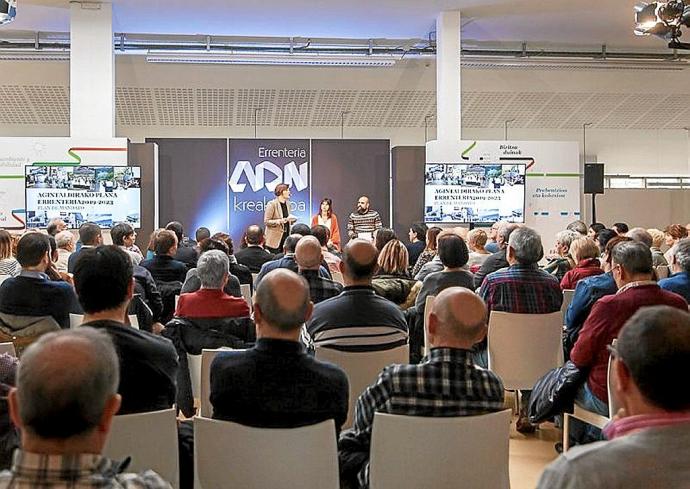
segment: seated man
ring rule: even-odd
[[[653,279],[652,256],[649,248],[643,243],[628,241],[616,244],[611,251],[613,277],[619,289],[616,294],[603,297],[596,302],[585,322],[570,355],[571,360],[578,367],[589,372],[587,382],[580,388],[576,397],[576,402],[585,408],[603,415],[608,415],[607,394],[607,377],[609,353],[607,348],[618,335],[625,322],[641,307],[656,305],[667,305],[686,311],[688,306],[684,298],[674,293],[662,290]],[[571,433],[574,441],[585,442],[598,437],[598,430],[589,427],[586,433],[583,424],[573,420]]]
[[[428,323],[428,338],[431,348],[430,353],[421,364],[393,365],[384,368],[377,381],[365,390],[356,403],[354,427],[340,436],[339,448],[343,479],[347,481],[359,480],[360,487],[368,487],[368,463],[373,421],[375,412],[412,416],[445,417],[478,415],[503,409],[504,393],[502,382],[495,374],[474,365],[472,350],[473,345],[483,340],[487,332],[487,309],[481,300],[469,289],[458,287],[450,287],[439,293],[434,302]]]
[[[560,282],[567,272],[574,268],[575,262],[570,253],[570,249],[572,242],[581,236],[578,232],[572,231],[567,229],[556,233],[555,254],[551,256],[547,256],[548,263],[542,269],[555,276]]]
[[[298,274],[299,268],[295,258],[295,254],[296,246],[303,236],[299,234],[293,233],[286,238],[283,247],[283,254],[279,259],[277,254],[275,259],[267,262],[262,265],[254,285],[257,286],[263,277],[269,272],[278,268],[286,268]],[[323,259],[319,271],[319,276],[325,278],[332,279],[331,274],[324,265]]]
[[[175,316],[189,318],[212,318],[245,317],[250,315],[249,308],[244,298],[230,296],[223,291],[229,277],[229,260],[227,254],[219,250],[211,250],[202,254],[198,261],[196,269],[198,277],[201,283],[201,288],[197,291],[180,295],[176,309]]]
[[[144,260],[139,264],[150,272],[156,282],[178,282],[183,283],[186,277],[187,269],[186,264],[173,258],[177,255],[178,241],[176,235],[171,231],[163,230],[158,233],[155,239],[154,246],[155,256],[151,259]]]
[[[61,231],[55,236],[56,244],[58,248],[58,258],[54,263],[58,272],[68,272],[68,263],[69,257],[75,250],[75,244],[74,235],[69,231]]]
[[[79,239],[81,246],[68,257],[68,272],[73,273],[76,260],[80,252],[84,249],[92,248],[101,245],[103,241],[101,228],[96,223],[86,222],[79,227]]]
[[[39,232],[27,232],[19,241],[17,247],[17,259],[22,268],[21,273],[17,276],[6,279],[0,286],[0,310],[2,322],[12,329],[16,329],[23,320],[19,317],[28,317],[51,316],[61,328],[70,328],[69,313],[81,313],[73,287],[68,282],[51,281],[45,273],[51,262],[49,237]]]
[[[372,351],[390,349],[407,343],[408,333],[407,323],[400,308],[388,300],[377,295],[371,284],[377,265],[378,252],[372,243],[364,240],[353,239],[344,247],[340,270],[343,275],[345,286],[342,294],[315,305],[313,317],[307,322],[307,330],[316,345],[326,340],[329,345],[340,350],[363,351]],[[332,342],[332,336],[344,337],[345,343],[338,345]]]
[[[11,418],[21,431],[22,449],[15,452],[11,470],[0,473],[0,488],[30,487],[35,488],[79,487],[164,489],[171,486],[150,469],[137,475],[122,473],[122,463],[105,458],[101,454],[106,442],[113,417],[118,411],[121,399],[117,392],[120,370],[115,348],[108,336],[91,328],[80,328],[44,335],[28,348],[22,357],[17,376],[17,387],[10,392],[8,401]]]
[[[222,352],[217,355],[211,366],[210,380],[211,386],[210,400],[213,407],[213,418],[259,427],[288,428],[310,425],[333,418],[338,432],[346,419],[348,410],[348,380],[344,372],[334,365],[322,362],[308,355],[299,340],[302,324],[309,319],[313,308],[305,280],[289,270],[279,269],[269,273],[258,286],[255,294],[254,313],[258,340],[254,348],[244,351]]]
[[[485,277],[491,273],[509,266],[506,256],[506,250],[511,233],[518,228],[518,224],[506,223],[502,223],[499,227],[497,233],[497,241],[498,251],[489,256],[484,262],[478,271],[474,274],[474,284],[475,288],[480,288]]]
[[[342,292],[343,286],[335,281],[321,277],[319,273],[323,256],[322,253],[322,247],[316,237],[312,236],[304,236],[297,244],[295,256],[299,269],[299,274],[305,278],[309,284],[310,296],[312,303],[317,304],[325,300],[338,295]]]
[[[574,448],[563,454],[546,468],[538,484],[538,489],[679,488],[687,487],[690,479],[690,383],[687,376],[678,373],[690,371],[690,314],[667,306],[643,307],[630,318],[620,332],[617,343],[612,351],[613,394],[620,408],[614,420],[603,430],[608,440]]]
[[[264,249],[264,233],[262,228],[257,225],[252,225],[247,228],[245,235],[246,248],[242,249],[235,253],[236,258],[239,263],[248,267],[252,273],[258,273],[261,269],[262,265],[267,262],[273,260],[273,255]]]
[[[660,280],[658,283],[661,288],[668,291],[674,292],[683,297],[690,303],[690,239],[683,239],[676,244],[675,251],[672,258],[671,269],[673,273],[670,277]]]
[[[174,259],[185,264],[188,270],[196,266],[198,255],[196,247],[197,243],[185,236],[184,237],[183,227],[181,223],[177,221],[172,221],[166,225],[165,229],[173,232],[176,236],[178,245],[174,256],[173,254]]]
[[[83,325],[102,330],[110,336],[117,348],[121,368],[118,392],[122,395],[122,405],[119,413],[124,414],[153,411],[170,408],[175,400],[176,391],[175,382],[178,367],[177,354],[170,340],[125,325],[126,311],[134,289],[133,266],[127,253],[115,246],[101,246],[82,251],[75,265],[74,279],[76,291],[85,314]]]
[[[199,247],[200,255],[212,250],[218,250],[224,253],[228,258],[228,263],[230,264],[229,248],[225,242],[219,239],[213,238],[208,238],[201,241]],[[201,288],[201,282],[199,276],[199,272],[198,268],[193,268],[188,271],[183,285],[181,290],[181,294],[195,292]],[[223,289],[226,294],[237,297],[242,297],[241,286],[238,278],[229,271],[228,279]]]
[[[543,258],[543,248],[540,236],[535,230],[527,227],[521,227],[511,231],[506,248],[506,258],[510,267],[487,275],[482,284],[479,293],[490,311],[501,311],[522,314],[547,314],[559,311],[562,305],[563,297],[559,282],[556,277],[540,269],[537,264]],[[536,428],[528,422],[527,411],[530,391],[521,391],[522,403],[516,429],[522,433],[532,433]]]

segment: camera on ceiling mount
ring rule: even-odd
[[[635,5],[634,9],[635,13],[635,23],[634,33],[637,35],[652,35],[660,38],[668,42],[668,47],[674,49],[690,49],[690,43],[685,43],[678,41],[682,34],[682,27],[690,27],[690,1],[678,0],[674,0],[666,2],[655,2],[647,3],[641,2]]]

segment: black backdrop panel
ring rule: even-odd
[[[400,146],[392,149],[393,202],[394,217],[393,222],[394,228],[399,238],[407,242],[409,229],[412,222],[423,222],[424,182],[424,169],[426,158],[424,146]]]
[[[371,208],[379,212],[385,227],[390,227],[390,209],[389,205],[390,195],[390,140],[312,140],[312,215],[316,214],[320,202],[323,197],[330,197],[333,201],[333,208],[339,220],[342,241],[347,242],[347,218],[355,209],[357,199],[362,195],[366,195],[370,198]]]

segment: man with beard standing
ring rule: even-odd
[[[361,239],[373,240],[373,235],[376,230],[382,228],[382,224],[380,216],[378,212],[370,209],[369,197],[365,196],[361,196],[358,200],[357,205],[357,211],[349,215],[348,224],[348,235],[350,239],[360,238]]]

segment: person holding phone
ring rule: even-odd
[[[265,209],[264,217],[265,231],[265,246],[270,252],[275,254],[281,252],[285,240],[290,233],[290,227],[297,219],[295,216],[289,213],[289,206],[290,190],[289,185],[282,183],[277,185],[274,191],[276,198],[268,203]]]

